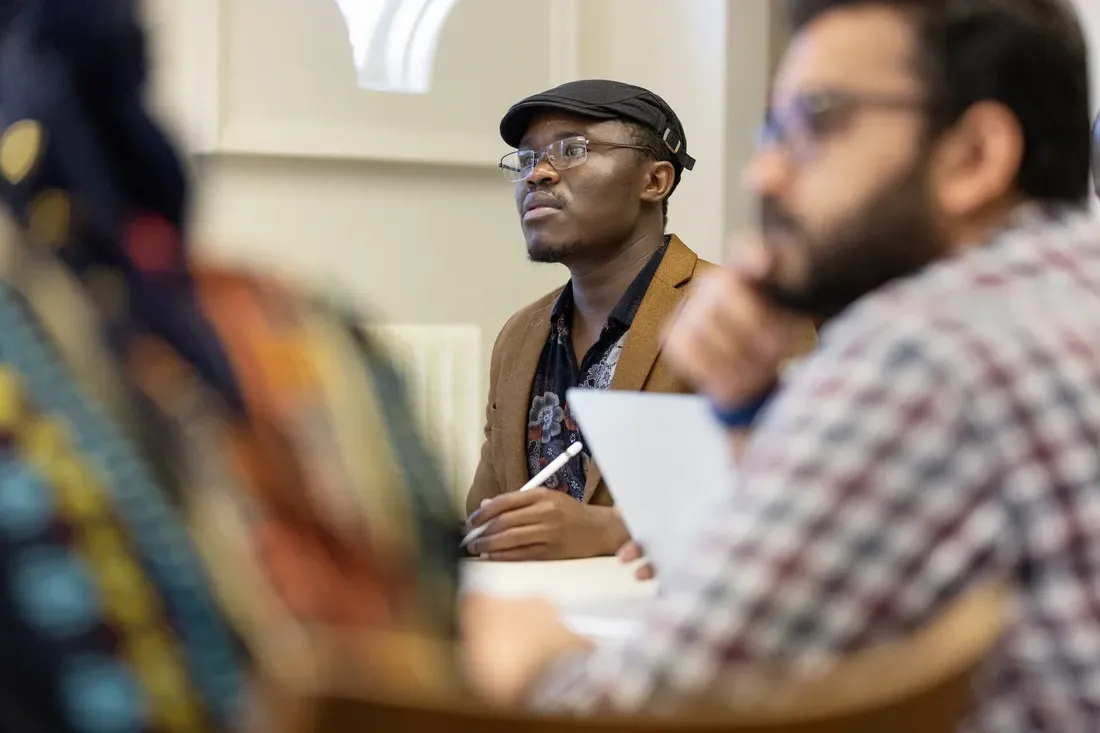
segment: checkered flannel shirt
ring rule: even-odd
[[[662,699],[683,699],[707,692],[733,703],[740,691],[713,683],[740,665],[793,660],[815,666],[859,647],[907,633],[926,623],[960,594],[995,577],[1012,581],[1017,606],[1007,637],[983,677],[972,727],[990,731],[1100,731],[1100,226],[1083,212],[1025,208],[992,241],[865,297],[825,331],[820,348],[796,373],[760,420],[743,457],[738,488],[688,565],[662,574],[662,596],[646,616],[645,628],[627,644],[558,660],[532,690],[532,704],[543,709],[632,711]]]

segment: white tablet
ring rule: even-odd
[[[727,499],[734,490],[735,471],[727,433],[714,417],[707,400],[698,396],[578,389],[571,389],[566,398],[583,434],[583,439],[599,468],[632,536],[646,548],[647,554],[659,572],[680,563],[717,505]]]

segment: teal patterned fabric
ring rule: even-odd
[[[183,523],[152,479],[149,468],[99,410],[80,394],[55,351],[13,290],[0,283],[0,400],[6,405],[0,429],[0,553],[4,594],[0,624],[5,629],[2,658],[10,660],[36,655],[31,667],[49,672],[39,679],[5,663],[5,684],[38,719],[51,720],[51,729],[121,733],[160,729],[139,672],[130,667],[120,649],[127,638],[104,604],[105,586],[91,559],[81,553],[81,519],[115,528],[137,561],[150,597],[164,606],[146,631],[179,651],[179,679],[195,681],[190,721],[197,726],[228,726],[242,700],[244,666]],[[102,497],[105,516],[67,517],[56,487],[51,485],[48,468],[36,467],[27,452],[33,449],[57,467],[78,456],[81,470],[95,474],[71,477],[92,491],[110,492]],[[48,448],[29,446],[36,419],[56,428],[66,443]],[[12,629],[25,629],[26,637],[16,638]]]

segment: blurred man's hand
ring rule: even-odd
[[[565,626],[554,606],[548,601],[540,599],[508,599],[484,595],[470,595],[463,599],[460,614],[463,660],[468,680],[476,692],[488,702],[499,705],[516,705],[543,671],[558,658],[571,652],[591,650],[591,643],[575,634]]]
[[[758,241],[746,241],[736,245],[730,266],[707,274],[685,302],[678,315],[668,326],[663,352],[673,368],[692,386],[723,408],[736,406],[759,398],[775,385],[781,366],[792,355],[798,333],[806,331],[806,323],[792,314],[776,307],[767,300],[761,286],[771,268],[770,257],[763,243]]]
[[[625,564],[631,564],[645,557],[645,552],[643,546],[631,540],[618,551],[617,556],[620,561]],[[640,581],[647,581],[656,577],[656,572],[654,567],[647,561],[638,565],[634,572],[635,578]]]

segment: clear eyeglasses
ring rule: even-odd
[[[586,163],[590,147],[600,146],[608,148],[635,149],[652,153],[651,149],[645,146],[597,141],[590,140],[582,136],[574,136],[554,142],[541,151],[526,149],[517,150],[502,157],[498,165],[508,183],[515,183],[528,178],[544,157],[554,169],[560,172]]]

